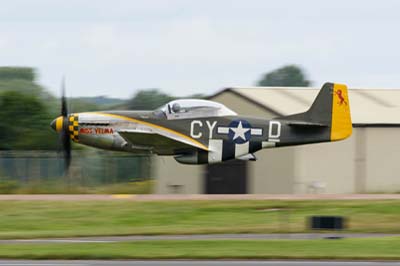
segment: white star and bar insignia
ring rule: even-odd
[[[262,128],[252,128],[250,124],[250,123],[245,120],[235,120],[230,123],[228,127],[221,126],[217,128],[217,133],[220,134],[227,134],[230,138],[233,141],[238,144],[241,144],[246,142],[250,140],[251,136],[262,136],[263,132]]]

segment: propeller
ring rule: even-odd
[[[64,162],[64,173],[67,174],[71,163],[71,142],[70,133],[68,127],[68,113],[67,100],[65,96],[65,79],[63,78],[61,86],[61,114],[58,118],[54,119],[51,123],[52,128],[59,133],[60,142],[63,154]]]
[[[63,78],[62,82],[62,86],[61,107],[61,115],[63,120],[63,124],[60,136],[63,151],[64,159],[64,165],[65,173],[68,173],[71,161],[71,143],[70,134],[68,128],[68,114],[67,101],[65,95],[65,78]]]

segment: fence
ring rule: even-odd
[[[87,149],[89,150],[77,150],[72,152],[72,161],[68,177],[75,182],[84,185],[92,185],[141,180],[150,178],[151,174],[151,159],[147,156],[138,156],[129,154]],[[0,151],[0,178],[10,179],[22,182],[26,182],[38,180],[49,180],[58,179],[64,176],[63,170],[64,166],[62,155],[56,152],[46,151]]]

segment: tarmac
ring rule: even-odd
[[[179,195],[175,194],[171,195],[149,194],[142,195],[126,194],[116,194],[112,195],[108,194],[97,195],[91,194],[77,194],[73,195],[59,194],[43,194],[39,195],[25,194],[18,195],[14,194],[6,195],[0,195],[0,201],[9,200],[36,201],[34,200],[45,201],[106,201],[119,200],[142,201],[165,201],[210,200],[400,200],[400,194],[294,194],[240,194],[213,195],[205,194],[183,194]]]

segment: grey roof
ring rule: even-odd
[[[383,124],[392,125],[400,124],[400,89],[355,89],[349,89],[349,98],[353,124]],[[287,87],[233,87],[220,92],[231,91],[281,115],[288,115],[306,111],[310,106],[321,88]]]

